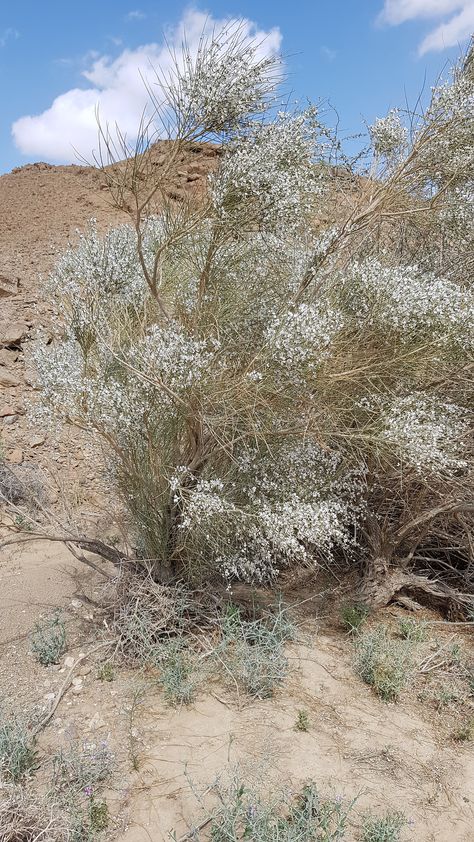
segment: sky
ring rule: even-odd
[[[146,100],[142,75],[149,76],[150,68],[168,62],[168,44],[179,50],[184,32],[192,50],[204,26],[214,26],[227,19],[242,19],[249,38],[257,37],[269,52],[281,51],[285,58],[286,90],[292,101],[329,101],[337,111],[341,133],[354,135],[394,106],[415,105],[421,90],[427,92],[466,46],[474,27],[474,0],[284,0],[210,0],[192,4],[161,0],[81,0],[80,4],[56,0],[1,0],[0,13],[0,174],[28,162],[77,163],[80,155],[90,161],[97,144],[97,106],[102,120],[117,124],[132,138]]]

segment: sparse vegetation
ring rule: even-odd
[[[233,683],[249,695],[261,698],[271,697],[276,689],[285,679],[288,669],[288,663],[284,650],[284,644],[295,638],[295,627],[289,620],[287,611],[279,604],[275,613],[269,614],[266,618],[251,620],[244,620],[239,611],[234,611],[221,621],[222,642],[215,652],[215,657],[224,669],[224,675],[228,675]]]
[[[341,619],[343,626],[347,629],[349,633],[353,634],[357,633],[366,621],[370,613],[367,606],[359,603],[345,603],[341,609]]]
[[[426,623],[409,618],[399,618],[399,628],[400,634],[403,639],[417,643],[423,642],[427,639],[428,633],[428,627]]]
[[[163,690],[165,698],[171,705],[189,704],[194,698],[203,676],[195,654],[181,638],[162,644],[157,653],[157,662],[159,666],[159,684]]]
[[[105,661],[101,663],[98,669],[97,676],[100,681],[106,682],[110,682],[114,681],[115,677],[115,670],[113,664],[109,661]]]
[[[295,725],[295,730],[303,732],[307,732],[310,726],[309,717],[307,710],[302,709],[298,711],[296,720]]]
[[[285,793],[270,799],[262,797],[256,790],[246,786],[238,776],[232,778],[227,786],[218,780],[213,788],[217,792],[219,805],[206,822],[206,834],[210,831],[211,838],[224,842],[241,842],[246,839],[251,839],[257,842],[274,842],[275,838],[282,842],[312,842],[316,839],[320,842],[336,842],[344,839],[349,816],[353,806],[353,802],[345,804],[341,797],[322,798],[313,782],[306,784],[295,797]],[[197,841],[209,838],[196,829],[192,834]]]
[[[7,718],[0,710],[0,779],[17,783],[35,771],[37,764],[37,753],[31,731],[26,723],[18,717]]]
[[[456,742],[465,742],[474,740],[474,717],[470,717],[469,719],[454,729],[452,736]]]
[[[36,624],[31,637],[31,648],[33,653],[36,658],[42,665],[47,666],[58,664],[61,656],[64,652],[66,648],[66,630],[64,622],[59,612],[56,612],[52,617],[48,618],[41,623]]]
[[[355,669],[364,682],[371,686],[380,698],[387,702],[396,701],[409,683],[414,669],[413,649],[410,641],[400,641],[392,638],[386,626],[379,626],[358,636],[355,642]]]
[[[79,838],[71,836],[71,828],[64,812],[48,799],[38,796],[29,789],[19,786],[14,786],[2,790],[2,795],[0,799],[0,837],[3,842],[72,842],[79,842]]]
[[[362,838],[362,842],[400,842],[402,831],[409,823],[406,817],[402,812],[397,811],[388,813],[382,818],[375,817],[370,815],[365,818],[363,825]]]
[[[110,776],[114,766],[114,759],[106,741],[102,741],[98,744],[91,742],[85,742],[81,744],[72,743],[68,749],[59,751],[52,759],[53,777],[54,786],[56,791],[70,792],[74,791],[83,792],[87,789],[92,788],[104,781]]]

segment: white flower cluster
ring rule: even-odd
[[[215,479],[213,480],[198,480],[195,486],[185,499],[183,509],[183,515],[179,524],[180,530],[190,530],[197,527],[201,530],[211,530],[216,527],[216,518],[224,516],[232,517],[234,510],[234,506],[223,498],[224,485],[221,480]],[[175,503],[180,499],[177,487],[175,497]],[[211,536],[208,531],[207,539],[211,541]]]
[[[232,24],[211,36],[203,38],[195,57],[185,54],[182,68],[176,68],[176,78],[170,77],[171,100],[176,99],[181,119],[185,120],[187,125],[202,128],[208,132],[216,133],[235,129],[240,124],[248,119],[248,115],[258,113],[264,109],[268,98],[274,93],[278,80],[278,68],[280,61],[276,55],[260,56],[259,43],[245,38],[239,27]]]
[[[36,368],[37,379],[42,391],[42,414],[45,420],[51,424],[77,418],[78,412],[84,392],[84,362],[80,347],[75,340],[68,340],[50,345],[42,344],[36,344],[32,351],[32,358]],[[34,417],[39,418],[39,412],[36,408]]]
[[[416,266],[385,266],[376,259],[369,259],[361,263],[354,263],[343,283],[344,307],[348,320],[351,313],[355,322],[362,327],[374,327],[386,333],[397,332],[401,341],[408,342],[424,339],[444,347],[455,345],[465,349],[472,346],[474,335],[474,294],[468,289],[463,289],[455,283],[422,271]]]
[[[307,366],[314,368],[330,355],[332,343],[334,339],[344,326],[344,320],[342,314],[334,308],[317,304],[310,304],[302,303],[292,311],[287,312],[273,320],[266,332],[265,339],[268,344],[270,358],[281,366],[291,369],[299,369],[303,374],[303,368]]]
[[[407,129],[403,125],[401,121],[400,115],[397,109],[393,109],[384,118],[377,118],[373,124],[369,127],[369,131],[372,145],[376,156],[381,156],[390,158],[401,153],[407,145],[408,135]]]
[[[427,112],[425,123],[425,140],[419,152],[419,162],[425,168],[428,179],[439,183],[462,183],[474,177],[474,75],[464,68],[456,67],[451,82],[441,84],[433,89],[431,104]]]
[[[265,230],[288,230],[302,224],[302,216],[310,205],[312,199],[322,191],[323,181],[312,165],[317,149],[318,127],[315,108],[311,108],[302,114],[294,115],[281,113],[273,123],[255,123],[251,130],[237,138],[231,145],[218,171],[210,180],[211,196],[217,213],[224,219],[242,210],[242,201],[252,200],[258,210],[258,220]]]
[[[284,445],[278,453],[268,454],[247,450],[237,459],[238,469],[233,481],[199,480],[193,489],[175,497],[183,506],[181,527],[195,542],[208,559],[212,557],[215,564],[227,578],[237,578],[247,581],[267,581],[276,576],[281,568],[297,562],[314,565],[316,556],[322,561],[329,561],[336,546],[348,547],[350,542],[348,527],[357,511],[360,486],[357,476],[341,473],[341,460],[337,454],[325,454],[317,445],[309,442]]]
[[[121,225],[108,231],[104,236],[99,233],[95,220],[91,220],[86,233],[80,235],[78,246],[69,248],[60,259],[48,283],[49,290],[62,301],[70,301],[73,305],[78,299],[82,308],[90,301],[102,300],[111,296],[122,299],[123,303],[134,302],[144,295],[144,280],[138,257],[136,245],[136,232],[128,225]]]
[[[458,406],[418,394],[412,394],[395,400],[380,414],[383,425],[382,438],[398,451],[400,459],[411,465],[422,475],[449,474],[466,469],[467,463],[462,457],[464,442],[469,430],[465,410]]]
[[[152,380],[156,377],[175,393],[179,393],[200,381],[204,376],[219,345],[217,340],[201,341],[188,334],[179,322],[173,320],[160,324],[156,324],[151,327],[145,337],[134,344],[126,355],[131,365]]]

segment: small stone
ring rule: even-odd
[[[72,599],[70,605],[75,609],[79,609],[82,607],[82,603],[81,601],[77,599]]]
[[[57,695],[53,692],[48,692],[50,693],[45,694],[43,698],[47,701],[52,701],[55,699],[55,695]]]
[[[40,446],[45,443],[46,439],[46,436],[42,435],[35,435],[30,438],[29,443],[29,444],[32,448]]]
[[[16,414],[12,415],[10,415],[3,418],[3,424],[6,425],[12,425],[18,421],[19,416]]]
[[[14,375],[6,371],[0,370],[0,386],[8,388],[14,388],[20,385],[20,380]]]
[[[90,674],[91,672],[91,667],[89,666],[85,666],[80,669],[79,674],[81,676],[86,676]]]
[[[6,345],[6,346],[19,344],[28,331],[28,327],[26,323],[22,322],[4,322],[0,324],[0,345]]]
[[[83,682],[82,678],[78,677],[74,677],[72,681],[73,686],[82,686]]]
[[[11,351],[7,349],[0,349],[0,365],[7,366],[15,362],[18,358],[18,353],[15,351]]]
[[[67,669],[71,669],[75,664],[75,658],[72,656],[68,656],[64,659],[64,663],[63,666]]]
[[[4,275],[0,275],[0,298],[5,297],[12,296],[16,294],[18,290],[18,280],[8,277]]]
[[[16,414],[16,410],[10,405],[4,405],[4,406],[0,408],[0,417],[3,418],[9,416],[17,415]]]
[[[94,715],[89,722],[88,725],[89,730],[98,730],[106,727],[105,721],[101,718],[98,712],[94,714]]]
[[[72,688],[72,693],[76,694],[77,695],[82,692],[83,687],[82,683],[81,685],[74,685]]]
[[[22,464],[23,460],[23,453],[21,449],[16,448],[7,455],[7,459],[10,463],[15,464]]]

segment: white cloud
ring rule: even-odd
[[[137,10],[133,10],[128,13],[124,18],[128,21],[132,21],[143,20],[146,18],[146,14],[140,10],[138,8]]]
[[[150,76],[150,67],[158,67],[165,72],[172,64],[170,49],[179,52],[185,36],[189,51],[196,52],[203,29],[209,32],[233,21],[229,20],[217,20],[192,8],[186,12],[178,25],[166,33],[166,41],[144,45],[133,50],[125,49],[115,60],[106,55],[91,58],[90,67],[82,73],[91,85],[87,89],[74,88],[56,97],[48,109],[37,115],[23,116],[12,125],[12,132],[15,144],[23,154],[40,157],[52,162],[72,162],[75,158],[75,152],[89,160],[97,146],[98,129],[96,115],[99,111],[102,125],[118,125],[131,141],[135,136],[148,99],[141,76]],[[260,43],[259,50],[263,53],[273,53],[279,50],[281,39],[280,29],[275,28],[267,32],[259,30],[251,20],[243,20],[241,34]]]
[[[0,48],[4,48],[9,41],[19,39],[20,35],[19,31],[11,27],[7,27],[0,35]]]
[[[322,56],[326,59],[331,62],[336,58],[337,54],[338,53],[334,50],[325,45],[323,45],[320,49]]]
[[[438,51],[458,45],[470,37],[474,30],[474,0],[385,0],[384,7],[378,18],[378,22],[390,25],[396,25],[413,20],[422,19],[432,21],[441,20],[420,43],[419,48],[420,56],[430,51]]]

